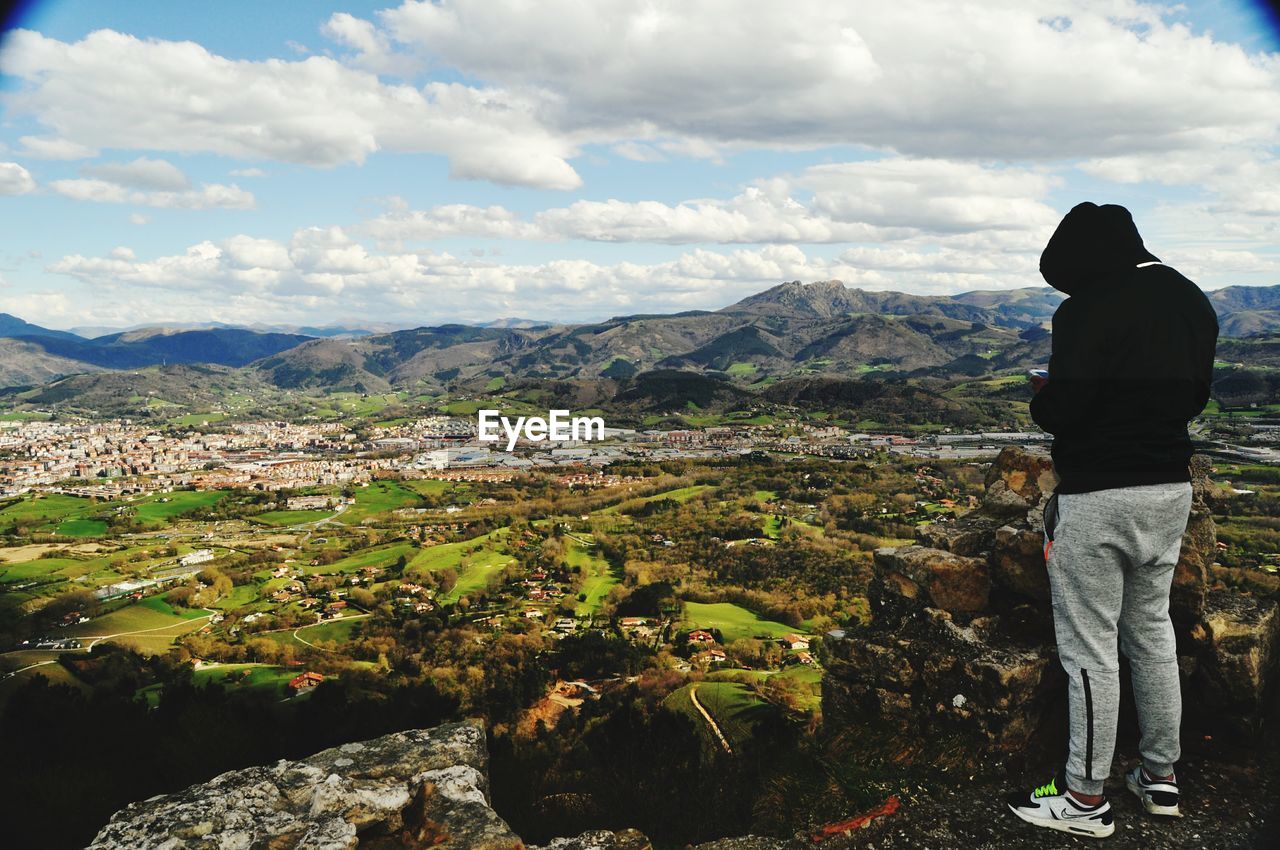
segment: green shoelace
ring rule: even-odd
[[[1048,796],[1055,796],[1060,793],[1056,788],[1056,777],[1050,782],[1035,789],[1032,797],[1037,798]]]

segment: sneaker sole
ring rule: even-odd
[[[1006,803],[1011,812],[1024,821],[1033,825],[1064,832],[1073,835],[1096,838],[1105,838],[1113,835],[1115,827],[1114,823],[1108,827],[1100,829],[1093,829],[1072,824],[1068,821],[1054,820],[1047,820],[1029,817],[1013,806]]]
[[[1131,776],[1126,775],[1126,784],[1129,790],[1135,794],[1142,802],[1144,810],[1150,814],[1171,817],[1184,817],[1178,806],[1161,806],[1154,803]]]

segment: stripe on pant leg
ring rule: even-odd
[[[1085,778],[1093,781],[1092,770],[1093,749],[1094,739],[1093,708],[1092,695],[1087,670],[1081,668],[1081,675],[1085,700],[1086,722],[1086,744],[1085,767]]]

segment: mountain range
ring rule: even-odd
[[[44,328],[0,313],[0,386],[33,388],[81,372],[80,384],[99,373],[162,365],[226,366],[241,373],[236,379],[283,389],[348,390],[373,394],[394,389],[466,392],[519,381],[627,382],[644,373],[694,372],[722,379],[730,386],[761,391],[777,381],[804,378],[978,377],[1047,363],[1050,345],[1049,322],[1063,295],[1047,286],[935,296],[851,288],[836,280],[805,284],[792,280],[718,310],[621,316],[594,323],[555,326],[512,318],[479,325],[450,324],[374,333],[321,333],[313,327],[290,332],[230,326],[146,327],[89,338]],[[1218,313],[1222,337],[1262,337],[1280,331],[1280,287],[1233,286],[1207,293]],[[207,370],[183,373],[197,378]]]

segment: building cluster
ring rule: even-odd
[[[364,440],[340,422],[293,423],[278,421],[235,423],[214,431],[159,430],[124,419],[90,423],[28,421],[0,422],[0,498],[34,490],[111,498],[183,487],[203,489],[247,488],[273,491],[308,487],[360,485],[389,470],[405,475],[464,481],[501,481],[532,470],[562,470],[565,483],[575,487],[611,486],[602,468],[614,462],[736,456],[761,451],[851,459],[883,450],[927,457],[955,457],[996,452],[1003,444],[1048,439],[1041,433],[999,432],[933,435],[917,438],[888,434],[852,433],[838,427],[798,423],[740,424],[690,429],[640,431],[608,428],[603,441],[519,442],[512,452],[497,450],[477,442],[473,420],[433,415],[378,429],[378,437]]]

